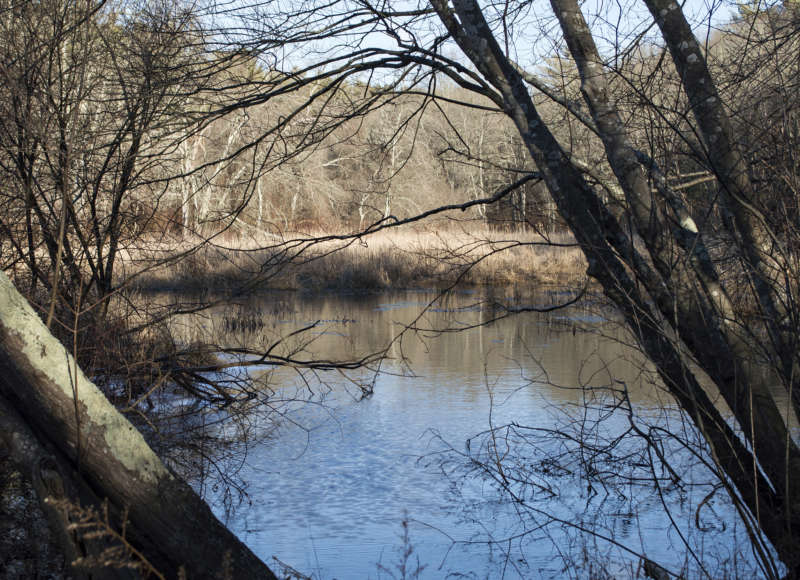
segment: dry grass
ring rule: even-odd
[[[457,282],[469,286],[505,286],[539,284],[567,284],[584,280],[586,266],[582,253],[567,234],[557,234],[546,239],[532,232],[500,232],[488,229],[440,229],[436,231],[386,231],[356,240],[315,242],[313,238],[324,236],[322,231],[293,238],[265,237],[261,239],[229,238],[215,242],[172,262],[150,268],[135,280],[138,288],[177,289],[207,288],[218,290],[233,290],[254,285],[264,288],[318,290],[372,290],[394,288],[444,287]],[[140,270],[167,253],[177,253],[190,247],[188,242],[177,244],[150,244],[147,251],[129,253],[129,267]]]

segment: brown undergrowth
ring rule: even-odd
[[[135,279],[135,288],[142,290],[176,290],[213,289],[219,291],[260,288],[318,291],[366,291],[407,288],[444,288],[457,283],[467,286],[500,286],[577,283],[585,279],[586,264],[582,254],[572,238],[565,234],[555,234],[546,238],[533,232],[500,232],[489,229],[384,232],[357,239],[312,242],[326,234],[318,232],[292,238],[246,239],[229,236],[201,248],[172,263],[154,267]],[[146,258],[142,256],[130,256],[131,263],[143,264]]]

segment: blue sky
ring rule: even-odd
[[[654,42],[658,40],[658,31],[642,0],[584,0],[582,7],[602,54],[611,55],[627,46],[642,33],[647,33]],[[525,4],[526,9],[512,25],[516,41],[510,46],[515,60],[527,68],[534,68],[557,51],[564,52],[565,48],[548,0],[536,0]],[[686,0],[682,5],[685,13],[694,26],[695,33],[702,42],[712,30],[728,21],[737,12],[733,0]],[[286,70],[296,69],[337,52],[337,41],[326,39],[305,45],[288,46],[277,50],[278,69]],[[397,48],[391,36],[371,32],[360,45],[390,49]],[[317,7],[315,2],[309,0],[287,1],[254,3],[250,6],[260,5],[261,9],[277,6],[286,9],[293,6]],[[432,21],[415,29],[428,40],[442,29],[433,15]],[[396,10],[402,10],[428,4],[422,0],[394,0],[387,5]],[[467,62],[454,44],[445,48],[445,54],[462,62]],[[236,0],[222,5],[232,8],[250,4],[249,0]],[[487,3],[486,16],[490,19],[498,14]],[[351,53],[352,47],[339,45],[340,54]],[[341,14],[341,8],[348,5],[344,1],[333,9]],[[249,20],[250,25],[258,25],[259,17]],[[286,32],[292,32],[292,24],[286,24]],[[357,37],[357,33],[347,39],[352,43]],[[375,4],[380,4],[380,0],[373,0]],[[386,72],[390,76],[396,73]]]

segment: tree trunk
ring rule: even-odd
[[[141,435],[109,402],[76,365],[73,358],[49,332],[27,302],[15,289],[4,273],[0,273],[0,396],[5,407],[2,433],[6,442],[19,441],[20,427],[11,428],[10,407],[30,429],[30,439],[41,447],[40,451],[32,450],[32,445],[9,452],[17,465],[27,465],[30,474],[41,472],[45,459],[50,485],[37,489],[37,494],[57,498],[60,493],[72,505],[85,507],[88,500],[98,514],[103,512],[99,502],[107,502],[109,516],[128,542],[165,576],[174,578],[183,568],[188,578],[276,578],[269,568],[216,519],[209,508],[189,486],[170,472],[150,448]],[[65,534],[66,524],[62,519],[62,529],[56,535]],[[127,525],[123,525],[120,514],[127,514]]]

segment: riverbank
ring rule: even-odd
[[[415,288],[447,288],[457,283],[462,286],[569,285],[584,282],[586,266],[584,257],[572,238],[566,234],[555,234],[546,238],[532,232],[499,232],[487,229],[434,232],[424,231],[384,232],[359,239],[341,240],[326,239],[323,232],[294,237],[254,239],[228,238],[212,241],[194,252],[186,242],[186,255],[177,260],[151,267],[134,279],[134,286],[140,290],[169,290],[188,291],[200,288],[229,291],[247,288],[300,290],[307,291],[367,291]]]

